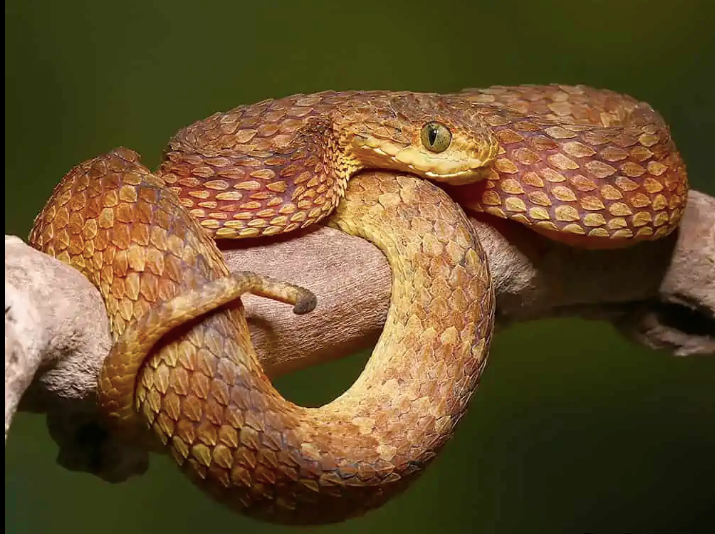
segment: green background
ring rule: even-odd
[[[154,168],[168,139],[178,128],[218,111],[272,97],[330,89],[394,89],[446,92],[466,87],[524,83],[582,83],[626,92],[649,102],[665,116],[686,159],[694,188],[715,194],[715,173],[710,167],[715,119],[715,54],[708,3],[695,1],[562,0],[549,2],[360,1],[343,3],[166,1],[64,2],[6,0],[5,73],[5,232],[24,237],[55,183],[74,165],[121,144],[144,154],[144,162]],[[519,533],[713,531],[712,500],[715,440],[715,359],[675,358],[627,343],[607,325],[563,320],[516,326],[496,338],[482,386],[456,436],[435,464],[405,495],[361,519],[316,530],[327,533],[458,532]],[[39,416],[18,416],[6,447],[5,526],[11,533],[140,533],[293,532],[236,516],[205,498],[163,458],[154,458],[148,475],[114,487],[85,474],[70,473],[54,464],[56,449]],[[356,357],[280,379],[279,388],[292,400],[312,404],[332,399],[356,377],[364,359]]]

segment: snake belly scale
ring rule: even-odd
[[[359,515],[402,491],[438,453],[464,413],[486,363],[494,319],[494,292],[483,250],[460,207],[525,224],[550,237],[576,246],[610,248],[666,236],[677,227],[685,204],[687,181],[684,166],[662,118],[648,105],[614,92],[567,86],[519,86],[472,90],[452,95],[393,92],[330,92],[272,100],[214,115],[181,131],[170,143],[158,172],[152,175],[129,149],[118,149],[75,167],[60,183],[33,226],[30,244],[81,270],[103,293],[116,342],[102,369],[99,384],[99,405],[116,431],[137,440],[143,420],[191,479],[220,501],[244,513],[271,521],[294,524],[328,523]],[[316,305],[310,291],[251,273],[230,274],[212,238],[238,239],[289,232],[326,219],[325,223],[371,241],[386,254],[394,277],[386,327],[363,373],[344,395],[321,408],[300,408],[281,397],[264,374],[252,346],[239,294],[248,291],[293,304],[300,314]],[[379,173],[354,175],[365,168],[408,172],[410,176]],[[444,184],[448,193],[422,178]]]

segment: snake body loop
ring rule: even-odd
[[[206,230],[216,238],[238,238],[276,234],[310,226],[332,212],[350,176],[362,168],[405,171],[449,186],[450,194],[466,209],[522,223],[554,239],[585,247],[610,248],[663,237],[678,226],[686,199],[688,175],[664,120],[647,104],[614,92],[579,86],[522,86],[467,90],[455,95],[390,92],[328,92],[270,100],[215,114],[182,130],[170,141],[159,173]],[[447,128],[453,138],[447,149],[436,154],[422,143],[423,127],[434,122]]]
[[[340,521],[374,508],[406,488],[448,440],[463,415],[486,363],[494,320],[494,292],[483,251],[467,218],[453,198],[470,210],[523,223],[553,238],[586,247],[615,247],[665,236],[677,226],[685,203],[688,178],[663,120],[647,105],[611,92],[564,86],[521,86],[471,90],[455,95],[377,92],[321,93],[263,102],[215,115],[183,130],[172,140],[157,175],[150,174],[134,152],[121,148],[77,166],[62,180],[34,224],[30,244],[81,270],[103,294],[116,342],[100,373],[99,402],[111,425],[130,439],[140,439],[138,421],[147,425],[190,478],[218,500],[246,514],[276,522],[306,524]],[[246,290],[296,305],[295,312],[307,312],[316,304],[310,291],[250,273],[230,274],[212,238],[241,238],[289,232],[327,218],[325,223],[373,242],[386,254],[394,277],[386,327],[363,373],[348,391],[327,405],[310,410],[283,400],[264,374],[251,343],[239,295]],[[408,176],[383,173],[355,174],[369,168],[408,172]],[[448,193],[422,178],[444,183]]]

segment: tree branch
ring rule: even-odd
[[[550,317],[569,316],[609,321],[625,336],[648,347],[668,350],[675,355],[715,354],[715,198],[692,191],[679,233],[665,239],[620,250],[594,251],[575,249],[548,240],[519,225],[503,221],[471,219],[488,255],[497,295],[497,329],[502,329],[514,323]],[[6,288],[5,313],[5,436],[16,410],[47,413],[49,430],[60,449],[58,461],[68,469],[92,472],[109,481],[120,481],[147,468],[147,454],[118,443],[102,432],[94,405],[97,371],[111,344],[105,308],[97,290],[75,270],[27,246],[17,237],[6,236],[5,261]],[[244,298],[254,343],[268,374],[272,377],[350,354],[375,344],[385,321],[390,297],[390,269],[382,253],[369,242],[320,225],[311,231],[268,241],[241,242],[223,251],[231,270],[251,270],[305,286],[318,296],[318,307],[310,314],[296,317],[286,305],[248,295]]]

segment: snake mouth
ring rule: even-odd
[[[402,146],[382,140],[378,142],[363,138],[361,143],[354,143],[355,154],[365,167],[390,169],[408,172],[422,176],[436,182],[447,182],[454,185],[468,184],[480,181],[485,177],[484,169],[491,163],[493,156],[489,150],[479,154],[470,154],[467,150],[450,149],[440,154],[431,153],[423,149],[412,146]]]

